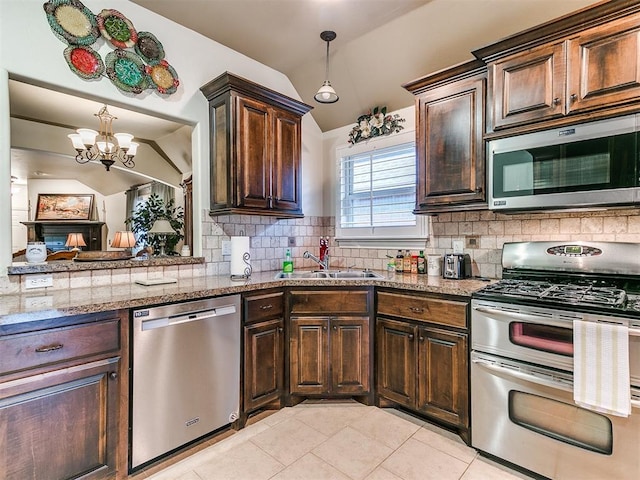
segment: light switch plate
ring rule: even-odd
[[[25,288],[28,289],[51,287],[53,286],[53,274],[41,274],[39,275],[25,275]]]
[[[453,253],[455,254],[459,254],[463,253],[464,245],[464,241],[462,240],[453,240],[452,244],[453,248]]]
[[[222,255],[225,256],[231,255],[231,241],[229,240],[222,240]]]

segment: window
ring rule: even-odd
[[[336,238],[341,245],[357,246],[402,246],[418,248],[424,245],[426,234],[425,222],[423,218],[412,213],[415,207],[416,195],[416,158],[414,132],[409,132],[367,142],[350,147],[339,148],[337,152],[338,173],[338,192],[336,222]]]

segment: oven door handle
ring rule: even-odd
[[[474,306],[473,310],[483,313],[497,315],[523,321],[540,322],[540,320],[544,320],[548,323],[553,322],[558,323],[551,315],[547,315],[530,313],[523,313],[515,311],[505,311],[498,309],[482,306]],[[559,315],[571,320],[580,318],[570,315]]]
[[[501,366],[491,361],[479,358],[472,358],[471,362],[480,365],[494,372],[513,377],[529,382],[569,392],[573,392],[573,382],[569,381],[560,381],[556,379],[548,378],[551,376],[540,376]]]

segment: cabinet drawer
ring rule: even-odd
[[[282,316],[284,310],[283,293],[281,292],[244,297],[244,319],[245,323],[271,318],[278,316]]]
[[[119,320],[114,319],[101,322],[20,334],[9,335],[0,339],[0,375],[45,365],[103,353],[118,351],[120,347]]]
[[[467,302],[428,298],[420,296],[383,292],[378,292],[378,297],[377,313],[380,315],[385,315],[463,328],[467,327]]]
[[[368,291],[364,290],[327,290],[325,291],[291,291],[290,296],[290,313],[298,314],[336,313],[342,315],[361,314],[368,315]]]

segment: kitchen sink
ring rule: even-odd
[[[327,271],[303,271],[286,273],[284,272],[279,272],[275,277],[275,279],[295,279],[299,280],[310,279],[366,279],[383,278],[383,276],[377,273],[368,270],[358,271],[350,271],[352,270],[342,271],[329,270]]]

